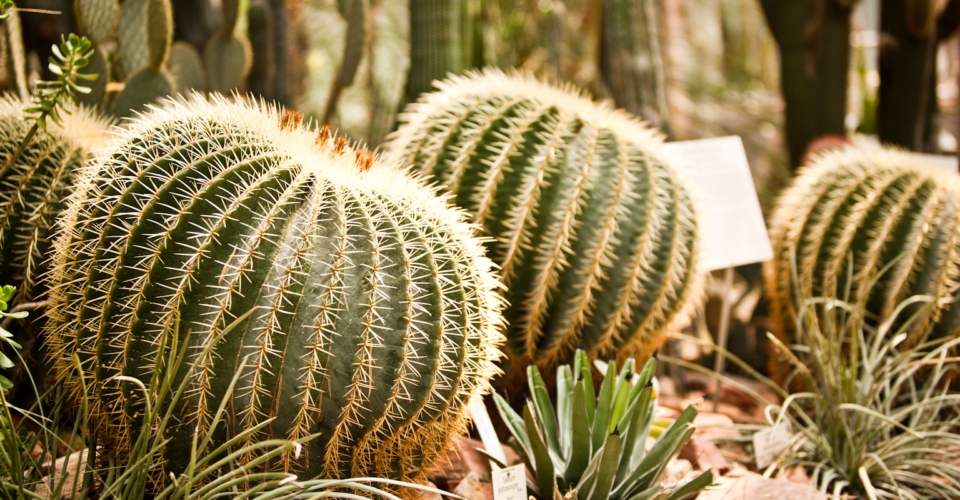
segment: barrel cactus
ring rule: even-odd
[[[307,477],[377,476],[416,481],[467,422],[467,401],[487,390],[499,353],[501,316],[496,277],[463,216],[401,170],[331,136],[328,128],[315,132],[300,124],[296,114],[263,104],[196,97],[184,102],[170,101],[134,120],[85,172],[77,193],[61,221],[53,272],[48,327],[58,375],[75,399],[81,397],[80,370],[86,375],[92,415],[107,450],[122,459],[141,423],[142,403],[133,384],[117,382],[116,375],[136,377],[148,384],[161,336],[171,335],[176,320],[183,339],[198,353],[235,318],[253,311],[203,358],[193,358],[201,367],[176,415],[183,416],[172,429],[155,476],[157,483],[186,466],[194,433],[203,432],[239,367],[239,381],[229,400],[233,423],[220,434],[250,429],[269,420],[255,438],[299,439],[319,435],[272,467]]]
[[[412,165],[412,169],[449,190],[455,203],[469,212],[487,238],[488,255],[501,267],[506,299],[507,355],[515,362],[506,368],[521,373],[529,361],[546,368],[568,360],[579,345],[593,355],[645,355],[662,345],[666,332],[689,313],[703,284],[698,267],[698,231],[690,192],[659,153],[660,136],[635,118],[606,104],[594,103],[569,87],[557,88],[528,77],[488,71],[436,82],[439,92],[428,94],[409,107],[388,147],[391,159]]]
[[[78,176],[79,171],[91,156],[91,150],[105,143],[107,136],[107,123],[91,111],[81,108],[61,115],[63,119],[61,125],[49,120],[46,130],[41,129],[31,138],[19,159],[0,175],[0,281],[18,287],[17,302],[33,301],[40,293],[38,278],[45,272],[45,263],[51,251],[54,219],[66,206],[66,201]],[[0,158],[10,158],[26,136],[33,123],[25,119],[24,110],[27,104],[10,96],[0,98]]]
[[[765,278],[779,337],[785,341],[790,336],[798,310],[797,301],[817,297],[838,298],[854,304],[863,302],[874,320],[885,320],[904,299],[920,294],[944,298],[957,296],[956,285],[960,270],[960,181],[955,174],[938,171],[920,164],[916,157],[899,151],[880,149],[859,150],[851,149],[822,154],[809,164],[780,198],[771,221],[770,235],[775,257],[765,266]],[[953,334],[960,323],[959,307],[940,301],[925,311],[908,338],[911,343],[935,321],[937,334]]]

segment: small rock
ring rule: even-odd
[[[472,472],[462,479],[457,487],[453,492],[455,494],[471,500],[493,500],[493,489],[491,483],[481,482],[479,475],[474,472]]]
[[[695,435],[710,441],[739,438],[741,434],[730,417],[722,413],[713,413],[709,411],[704,411],[708,405],[704,405],[701,411],[694,419],[693,424],[696,428]]]
[[[688,460],[700,470],[704,470],[711,469],[715,475],[723,475],[731,469],[731,465],[726,459],[717,446],[708,440],[700,436],[694,435],[681,450],[678,456],[682,459]]]
[[[51,467],[47,464],[47,470],[52,471],[53,477],[53,482],[48,475],[42,479],[41,483],[37,485],[35,492],[42,497],[48,498],[52,495],[48,487],[51,482],[55,484],[63,483],[60,499],[67,500],[74,498],[82,487],[83,483],[83,477],[87,460],[87,450],[85,449],[79,452],[76,452],[56,460]],[[64,470],[64,461],[67,461],[66,468],[66,473],[63,477],[61,474]]]
[[[779,479],[770,479],[755,475],[748,475],[740,478],[720,478],[716,480],[718,484],[700,493],[696,500],[781,500],[785,499],[794,500],[827,500],[827,496],[811,486],[798,484],[790,481]]]
[[[443,497],[439,494],[435,492],[429,492],[420,490],[417,496],[417,500],[443,500]],[[425,485],[432,488],[436,488],[436,484],[429,482]]]
[[[810,478],[802,466],[795,466],[781,472],[778,476],[778,479],[785,479],[795,483],[808,485],[811,484]]]
[[[698,473],[690,461],[680,458],[674,458],[667,464],[660,482],[667,485],[673,484],[677,484],[687,479],[694,477]]]

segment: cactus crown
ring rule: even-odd
[[[770,232],[775,258],[765,266],[765,279],[779,336],[785,341],[795,321],[798,308],[795,301],[818,297],[838,298],[849,303],[865,303],[868,311],[884,321],[903,300],[915,295],[928,295],[939,298],[955,296],[960,269],[960,178],[922,165],[911,155],[899,151],[874,148],[869,150],[851,150],[824,154],[805,167],[779,200],[772,219]],[[960,308],[939,302],[927,310],[911,331],[922,333],[931,321],[938,321],[939,333],[954,335],[960,320]],[[797,281],[793,281],[794,254]]]
[[[397,168],[330,136],[330,129],[308,130],[296,115],[262,103],[228,103],[224,97],[194,97],[185,102],[170,101],[133,121],[88,169],[60,224],[48,326],[59,377],[76,396],[80,390],[75,355],[97,395],[92,411],[110,449],[122,455],[136,426],[141,402],[131,384],[116,382],[116,374],[148,381],[160,335],[167,335],[176,316],[196,353],[234,319],[251,310],[253,314],[212,349],[209,358],[192,360],[203,366],[178,414],[187,416],[171,430],[158,480],[185,466],[194,433],[208,425],[211,413],[239,366],[239,381],[231,399],[233,434],[263,425],[250,439],[318,437],[267,468],[297,471],[303,477],[377,476],[413,480],[444,450],[448,437],[465,428],[467,401],[486,390],[499,356],[500,300],[495,291],[497,281],[462,215]]]
[[[687,189],[659,154],[660,134],[607,103],[594,103],[571,86],[555,87],[528,77],[488,70],[434,83],[440,91],[423,96],[408,108],[389,146],[390,155],[452,192],[454,201],[470,213],[489,239],[488,253],[501,267],[506,290],[509,353],[519,366],[531,361],[546,367],[569,358],[578,344],[594,355],[648,353],[659,346],[674,321],[687,313],[701,289],[702,275],[698,271],[698,246],[693,204]]]

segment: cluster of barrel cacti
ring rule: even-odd
[[[915,295],[926,295],[940,299],[956,296],[956,285],[960,269],[960,181],[955,175],[922,165],[916,157],[900,151],[870,148],[826,153],[802,169],[792,186],[781,196],[772,218],[770,233],[775,258],[765,268],[767,287],[780,338],[786,342],[794,330],[801,301],[814,297],[840,299],[852,304],[864,303],[871,320],[886,320],[900,303]],[[935,333],[954,335],[960,322],[960,307],[936,300],[926,311],[920,303],[914,309],[923,315],[911,330],[907,340],[912,343],[936,321]]]
[[[624,112],[591,101],[570,88],[556,88],[527,77],[486,71],[435,83],[441,91],[423,96],[401,116],[402,124],[389,145],[391,158],[413,165],[413,170],[444,187],[455,203],[469,212],[487,238],[488,255],[500,266],[505,288],[508,356],[521,371],[530,361],[548,367],[567,360],[579,345],[593,355],[648,354],[659,347],[677,320],[686,316],[699,293],[703,276],[698,267],[697,228],[691,194],[659,152],[660,135]]]
[[[90,148],[105,144],[105,122],[80,107],[30,140],[20,100],[0,102],[0,153],[27,146],[0,184],[0,273],[16,279],[25,299],[46,298],[45,336],[56,379],[73,403],[87,402],[102,452],[122,461],[141,432],[153,425],[142,420],[146,403],[134,380],[147,384],[165,355],[164,346],[186,343],[199,376],[170,375],[188,385],[187,397],[175,401],[177,422],[169,427],[152,488],[188,469],[195,434],[210,426],[218,437],[202,453],[212,452],[232,435],[249,432],[249,441],[271,438],[307,440],[302,453],[292,451],[278,463],[252,465],[295,472],[304,477],[378,476],[417,481],[467,423],[468,402],[489,389],[506,332],[512,368],[531,361],[549,366],[568,359],[579,344],[595,355],[649,354],[689,310],[700,289],[697,230],[690,193],[658,152],[659,135],[627,114],[527,77],[490,72],[451,79],[410,107],[384,161],[324,128],[304,126],[298,113],[250,100],[202,94],[145,105],[186,85],[183,75],[195,71],[173,61],[170,0],[142,1],[140,13],[124,11],[136,2],[78,2],[79,23],[102,49],[112,37],[137,42],[122,20],[144,14],[144,65],[126,48],[102,60],[118,62],[127,84],[114,103],[119,114],[138,111],[91,160]],[[237,35],[235,23],[227,23],[207,46],[207,62],[247,58],[250,47]],[[452,192],[456,208],[408,170],[410,166]],[[230,428],[210,424],[221,399],[231,408]],[[218,85],[233,88],[243,76],[217,65]],[[237,3],[224,2],[226,16],[235,20]]]

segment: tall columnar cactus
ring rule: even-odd
[[[694,209],[688,190],[658,152],[660,136],[630,115],[588,100],[570,88],[556,88],[529,78],[488,71],[438,82],[439,92],[425,95],[401,117],[402,124],[389,145],[391,158],[413,165],[413,169],[449,190],[456,204],[468,210],[487,238],[488,255],[501,267],[505,287],[508,353],[518,367],[532,361],[544,367],[568,359],[578,345],[594,354],[647,354],[661,344],[668,329],[689,311],[701,288],[702,276],[698,269],[698,243]]]
[[[88,169],[60,225],[48,326],[59,378],[76,397],[81,390],[76,355],[95,399],[91,411],[108,448],[123,457],[142,407],[134,386],[114,379],[121,374],[149,382],[161,336],[170,335],[177,320],[185,342],[201,351],[231,321],[252,309],[253,313],[196,363],[202,364],[165,447],[157,481],[185,468],[195,433],[205,428],[238,368],[242,370],[229,406],[233,410],[231,434],[273,419],[252,439],[317,437],[273,466],[311,477],[377,476],[411,480],[421,477],[425,467],[437,458],[452,435],[465,429],[468,400],[487,390],[499,353],[500,303],[490,262],[460,214],[398,168],[330,137],[329,128],[315,133],[301,126],[292,113],[253,103],[230,104],[218,97],[210,103],[196,97],[186,103],[170,103],[139,118]]]
[[[661,53],[661,40],[658,26],[661,22],[659,2],[655,0],[604,0],[602,10],[603,23],[600,64],[600,72],[604,83],[618,107],[622,108],[647,120],[663,130],[669,125],[669,114],[666,95],[665,70]]]
[[[37,288],[39,278],[45,271],[45,263],[51,251],[54,219],[66,206],[66,200],[78,178],[79,172],[91,155],[90,150],[105,143],[107,124],[93,113],[83,109],[77,109],[68,114],[62,113],[63,123],[59,125],[50,120],[45,131],[41,129],[32,137],[19,159],[0,180],[0,281],[18,287],[17,302],[35,301],[42,289]],[[8,158],[17,150],[33,124],[24,117],[25,103],[10,97],[0,98],[0,158]]]
[[[414,101],[423,93],[430,92],[432,81],[447,77],[448,73],[460,73],[464,68],[461,35],[463,21],[462,16],[462,0],[410,0],[410,64],[405,92],[405,102],[409,103]]]
[[[792,186],[781,196],[772,219],[770,232],[775,257],[765,268],[766,282],[781,339],[786,340],[795,320],[798,308],[796,301],[817,297],[839,298],[854,304],[866,299],[868,311],[881,320],[888,318],[899,303],[913,295],[924,294],[940,297],[957,296],[956,285],[960,271],[960,178],[923,166],[913,157],[899,151],[875,149],[827,153],[802,170]],[[938,303],[928,310],[915,331],[920,332],[929,321],[938,321],[940,333],[954,335],[960,322],[960,307]],[[793,254],[797,266],[793,272]],[[876,285],[870,283],[879,276]]]

